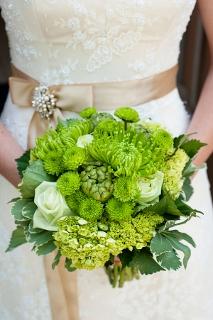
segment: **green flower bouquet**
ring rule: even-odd
[[[91,270],[104,267],[113,287],[122,287],[125,282],[138,278],[142,275],[152,274],[159,271],[176,270],[182,266],[186,267],[191,254],[190,245],[195,247],[194,241],[188,234],[178,231],[176,227],[189,221],[192,217],[196,217],[200,212],[186,204],[193,192],[190,182],[190,177],[197,169],[192,163],[193,158],[204,144],[196,140],[191,140],[185,134],[175,138],[161,126],[149,120],[141,121],[137,112],[128,106],[116,109],[114,115],[97,112],[95,108],[87,108],[82,111],[79,118],[60,121],[55,129],[51,129],[37,139],[35,147],[24,154],[17,162],[18,167],[22,180],[19,186],[20,197],[11,201],[14,202],[11,212],[17,227],[13,232],[7,252],[25,243],[31,243],[36,255],[46,255],[53,251],[56,251],[53,268],[59,263],[61,257],[65,257],[65,267],[71,272],[77,269]]]

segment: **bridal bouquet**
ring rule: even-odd
[[[185,135],[174,138],[165,129],[149,120],[140,121],[138,113],[129,107],[123,107],[116,110],[113,116],[107,113],[99,113],[93,108],[87,108],[82,111],[79,118],[60,121],[55,129],[51,129],[36,140],[36,146],[24,154],[17,162],[22,181],[19,186],[20,198],[13,199],[12,212],[17,228],[13,231],[8,251],[27,242],[32,244],[32,249],[38,255],[46,255],[55,250],[54,268],[63,256],[67,270],[85,269],[89,270],[104,267],[113,287],[122,287],[125,281],[139,278],[140,274],[145,275],[167,270],[178,270],[182,265],[186,267],[191,253],[189,245],[195,247],[194,241],[188,234],[178,231],[176,227],[187,222],[200,212],[186,204],[193,192],[190,182],[190,177],[196,169],[192,164],[192,160],[198,151],[204,144],[196,140],[191,140]]]

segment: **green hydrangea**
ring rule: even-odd
[[[109,230],[103,231],[99,227],[100,223],[94,222],[89,222],[77,216],[71,216],[60,219],[58,223],[58,231],[53,235],[56,241],[56,244],[62,255],[72,260],[73,264],[73,267],[80,269],[86,269],[91,270],[99,267],[103,267],[104,265],[109,259],[111,255],[117,256],[125,249],[131,250],[134,248],[140,249],[146,246],[152,238],[158,224],[163,223],[163,217],[159,215],[151,213],[146,213],[130,220],[131,221],[116,222],[112,221],[109,225]]]
[[[76,146],[75,146],[68,148],[65,152],[63,158],[64,167],[68,170],[75,170],[81,165],[85,162],[86,158],[86,153],[84,149]]]
[[[163,189],[164,191],[169,193],[170,196],[174,199],[178,198],[182,189],[183,185],[183,180],[182,173],[185,166],[189,159],[188,155],[186,154],[184,150],[180,149],[178,149],[175,153],[166,163],[164,170],[164,176]]]
[[[131,216],[133,213],[133,204],[131,203],[124,203],[114,198],[113,198],[109,200],[106,207],[106,210],[108,214],[110,222],[111,221],[125,221],[130,220]]]
[[[80,188],[81,183],[79,174],[75,172],[67,172],[62,175],[61,175],[57,181],[57,187],[61,193],[61,194],[65,196],[70,195]]]
[[[82,191],[78,190],[76,191],[70,195],[65,197],[66,202],[69,208],[76,213],[80,212],[79,211],[80,203],[81,205],[82,201],[86,199],[87,197]]]
[[[79,212],[80,217],[88,221],[96,221],[101,218],[103,211],[103,205],[99,202],[92,198],[87,198],[80,203]]]
[[[116,198],[123,202],[125,202],[134,200],[137,196],[139,192],[138,184],[137,182],[137,178],[135,177],[120,177],[116,179],[114,186],[114,191],[113,193]]]
[[[138,122],[140,120],[138,112],[132,108],[128,107],[121,107],[117,109],[116,108],[115,115],[116,116],[121,119],[128,122]]]
[[[91,116],[97,113],[97,112],[96,108],[92,107],[89,107],[84,109],[80,112],[80,116],[83,118],[87,119],[91,118]]]
[[[58,231],[54,233],[54,237],[56,241],[56,244],[60,251],[62,255],[72,260],[73,267],[80,269],[86,269],[91,270],[99,267],[103,267],[105,263],[109,260],[111,254],[113,255],[117,255],[121,252],[121,248],[119,248],[114,240],[110,237],[107,232],[100,231],[96,222],[88,222],[76,216],[77,217],[69,217],[62,219],[58,222]]]

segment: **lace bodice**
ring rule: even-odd
[[[34,78],[47,84],[60,83],[99,82],[108,81],[127,80],[145,77],[167,69],[177,63],[179,52],[179,43],[185,30],[196,0],[109,0],[105,1],[95,0],[0,0],[3,16],[5,20],[10,44],[12,63],[17,67]]]

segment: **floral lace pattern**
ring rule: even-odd
[[[103,2],[96,0],[63,0],[59,1],[53,0],[24,0],[9,0],[0,0],[3,15],[5,19],[10,42],[12,62],[20,69],[38,80],[47,84],[64,83],[116,81],[142,78],[167,69],[177,63],[179,52],[179,44],[196,0],[130,0],[111,0]],[[167,59],[163,58],[167,51]],[[36,64],[38,68],[32,68]]]

